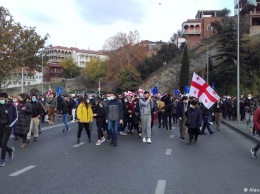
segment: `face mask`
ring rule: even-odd
[[[249,96],[248,99],[250,100],[252,97]]]
[[[13,102],[16,103],[17,101],[17,99],[13,99]]]
[[[92,98],[93,97],[89,97],[90,101]]]
[[[123,101],[127,103],[128,101],[129,100],[125,100]]]
[[[194,108],[194,106],[190,104],[190,108]]]
[[[90,103],[90,100],[87,100],[87,103]]]
[[[32,102],[36,102],[36,98],[32,98]]]
[[[0,100],[0,104],[3,104],[1,105],[5,104],[5,100]]]
[[[40,99],[43,101],[44,101],[44,98]]]

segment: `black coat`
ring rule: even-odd
[[[196,109],[188,108],[187,115],[187,117],[190,121],[190,125],[188,127],[193,129],[197,129],[201,127],[202,121],[202,115],[201,111],[199,107],[194,108]]]
[[[32,113],[32,107],[31,103],[27,102],[22,102],[24,103],[18,104],[17,108],[18,114],[18,120],[17,120],[15,133],[17,134],[24,135],[28,133],[29,132],[30,124]],[[20,109],[23,107],[25,107],[25,110]]]
[[[96,114],[98,115],[93,118],[95,118],[97,122],[102,122],[106,120],[106,117],[105,108],[101,103],[97,105],[94,105],[93,108],[93,113]]]

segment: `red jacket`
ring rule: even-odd
[[[257,108],[254,114],[253,119],[253,120],[255,127],[256,130],[260,130],[260,107],[258,108]]]

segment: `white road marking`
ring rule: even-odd
[[[57,127],[63,126],[63,123],[60,124],[52,125],[42,128],[41,127],[41,131],[43,131]],[[12,135],[8,138],[14,138],[14,135]],[[67,124],[69,125],[74,123],[68,122]]]
[[[19,175],[34,168],[37,167],[35,165],[31,165],[29,166],[24,168],[16,172],[9,175],[9,176],[13,176],[14,177]]]
[[[168,155],[171,155],[172,149],[166,149],[166,153],[164,154]]]
[[[79,147],[87,142],[82,142],[79,144],[77,144],[73,146],[74,148]]]
[[[167,180],[158,180],[157,186],[156,187],[155,194],[164,194],[165,193],[166,181]]]
[[[170,138],[174,138],[174,135],[170,135]]]

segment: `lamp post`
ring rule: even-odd
[[[240,39],[239,41],[240,35],[239,29],[240,27],[240,4],[239,6],[240,1],[238,1],[237,6],[237,123],[240,123],[240,116],[239,118],[240,114],[240,58],[239,53],[240,55],[240,51],[239,48],[240,50],[239,44],[240,46]]]
[[[100,96],[101,87],[100,89],[100,83],[102,79],[103,78],[99,78],[99,86],[98,91]]]
[[[207,65],[206,69],[207,73],[205,74],[207,74],[206,81],[209,85],[209,51],[208,44],[203,43],[199,42],[198,43],[198,44],[205,45],[207,48],[207,58],[206,56],[207,60]]]
[[[43,86],[44,78],[43,65],[43,49],[42,51],[42,68],[41,66],[42,70],[42,81],[41,79],[42,83],[41,86],[42,94],[42,96],[44,92],[43,91]]]

